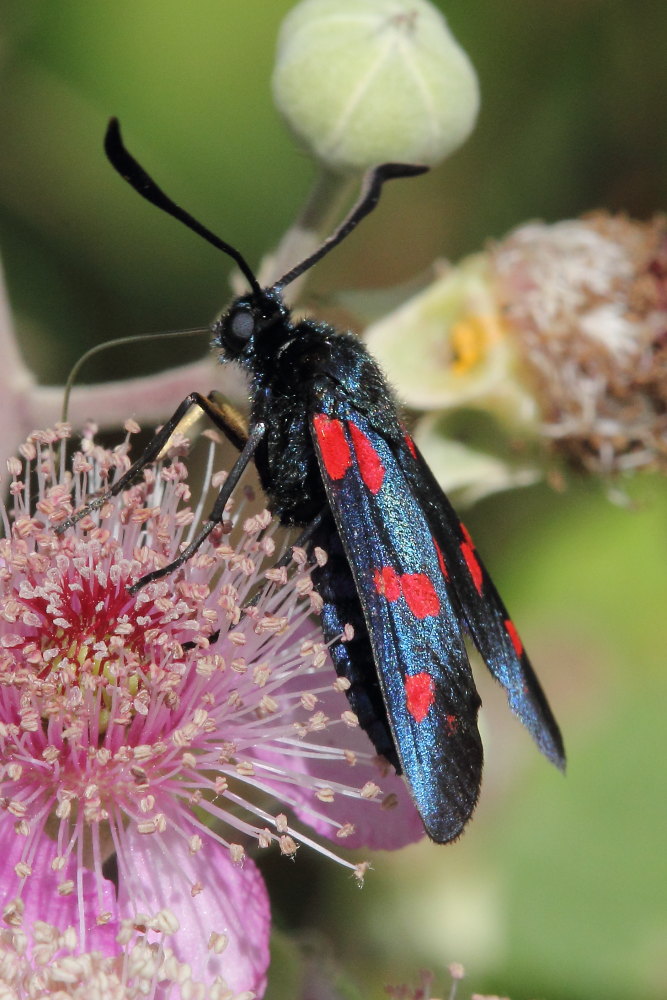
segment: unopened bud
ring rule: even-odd
[[[287,15],[280,32],[272,87],[278,108],[300,140],[332,171],[364,170],[381,162],[412,162],[434,165],[465,141],[475,124],[479,103],[478,80],[469,58],[451,34],[444,16],[427,0],[303,0]]]

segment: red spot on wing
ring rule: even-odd
[[[399,575],[393,567],[387,566],[380,568],[376,568],[373,573],[373,582],[377,593],[385,597],[388,602],[395,602],[402,594],[411,612],[416,618],[421,619],[439,614],[440,610],[440,601],[431,580],[426,574],[420,573]]]
[[[418,573],[416,574],[404,574],[400,579],[403,594],[412,613],[419,619],[437,615],[440,611],[440,602],[431,580],[424,574]]]
[[[313,416],[313,423],[327,474],[333,480],[341,480],[352,463],[351,453],[345,434],[343,424],[337,420],[320,413]]]
[[[504,623],[507,632],[511,640],[516,653],[519,658],[522,657],[524,649],[522,641],[513,622],[508,618]]]
[[[483,572],[475,554],[475,546],[469,533],[462,521],[459,526],[464,539],[460,544],[460,550],[479,595],[481,596],[483,583]]]
[[[387,566],[374,571],[374,583],[377,593],[382,595],[390,602],[396,601],[401,596],[401,585],[399,576],[392,567]]]
[[[449,573],[445,561],[444,556],[435,538],[432,539],[437,556],[439,565],[439,566],[443,575],[446,580],[449,580]]]
[[[352,422],[348,421],[350,431],[360,473],[363,481],[372,494],[377,494],[382,486],[386,470],[375,448],[367,436]]]
[[[404,434],[404,440],[406,445],[414,458],[417,459],[417,453],[415,445],[412,439],[406,431]]]
[[[471,536],[467,528],[463,522],[460,522],[459,525],[460,530],[465,540],[471,549],[475,550],[475,546]]]
[[[411,676],[406,676],[404,683],[406,698],[406,705],[409,713],[417,723],[421,723],[426,717],[435,700],[435,687],[433,679],[428,673],[422,672]]]

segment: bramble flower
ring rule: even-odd
[[[385,991],[392,1000],[439,1000],[432,995],[435,984],[435,975],[429,970],[421,970],[419,977],[419,984],[415,987],[404,984],[396,986],[389,985],[385,987]],[[458,994],[458,987],[467,974],[462,964],[453,961],[448,967],[450,983],[446,993],[441,994],[443,1000],[445,996],[450,1000],[457,1000]],[[475,992],[470,995],[470,1000],[510,1000],[506,997],[502,998],[496,995],[480,994]]]
[[[534,483],[541,475],[535,456],[525,447],[515,455],[507,455],[507,431],[536,439],[538,431],[537,404],[522,378],[520,356],[502,317],[488,255],[479,253],[466,258],[457,266],[440,266],[434,281],[392,312],[368,327],[364,337],[372,353],[378,358],[405,405],[417,412],[425,412],[413,428],[414,437],[445,491],[456,496],[460,503],[471,503],[490,492]],[[481,425],[470,418],[470,409],[490,414],[490,419]],[[466,416],[462,440],[458,440],[457,418],[462,411]]]
[[[645,224],[597,212],[579,220],[522,226],[486,251],[445,270],[430,286],[367,330],[367,343],[386,369],[408,407],[428,413],[418,421],[415,436],[443,485],[470,500],[491,491],[534,481],[550,462],[549,444],[569,461],[603,477],[648,466],[667,468],[667,225],[663,216]],[[468,409],[466,441],[456,441],[456,410]],[[486,414],[490,420],[476,424],[469,410]],[[507,448],[508,434],[515,450]]]
[[[200,519],[201,502],[192,510],[181,441],[175,443],[170,464],[145,469],[143,481],[60,535],[53,528],[128,465],[129,438],[112,453],[97,446],[88,427],[69,474],[55,456],[68,434],[62,425],[54,432],[34,433],[9,466],[11,507],[3,512],[5,537],[0,543],[0,818],[2,909],[6,926],[0,956],[17,979],[40,975],[45,953],[59,962],[63,951],[80,957],[72,982],[85,966],[128,982],[145,949],[155,997],[167,997],[170,980],[200,983],[206,997],[260,996],[264,989],[268,959],[269,906],[264,883],[246,850],[274,846],[288,858],[307,843],[362,877],[366,866],[349,862],[302,829],[304,822],[343,846],[397,847],[421,836],[421,823],[400,779],[383,771],[344,697],[345,682],[334,675],[313,611],[319,610],[305,553],[295,548],[290,566],[276,568],[275,523],[266,511],[250,515],[244,497],[199,552],[176,573],[130,594],[127,586],[172,559]],[[208,475],[214,487],[225,476]]]

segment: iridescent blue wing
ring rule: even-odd
[[[529,731],[541,751],[562,770],[565,765],[565,753],[561,733],[539,682],[527,656],[518,632],[485,567],[465,526],[458,517],[414,443],[407,436],[399,460],[428,523],[441,554],[441,564],[454,590],[459,607],[473,640],[492,675],[502,684],[507,693],[509,705]]]
[[[391,729],[374,659],[373,652],[355,582],[332,514],[328,510],[311,537],[311,550],[317,547],[326,552],[327,560],[324,565],[314,564],[312,570],[313,583],[322,600],[321,625],[336,672],[350,683],[345,693],[360,725],[370,738],[378,753],[386,758],[400,775],[402,770]],[[352,635],[343,642],[339,638],[351,625]]]
[[[473,682],[454,598],[440,565],[437,548],[418,497],[387,442],[348,401],[338,402],[329,414],[317,413],[312,417],[312,435],[332,516],[352,577],[368,639],[365,649],[371,651],[393,742],[427,832],[435,841],[446,842],[458,836],[474,809],[481,779],[482,749],[476,721],[480,701]],[[328,576],[326,565],[316,584],[325,601],[324,624],[327,640],[343,625],[344,607],[336,597],[336,565]],[[372,666],[354,655],[349,657],[350,680],[362,688]],[[371,718],[378,723],[378,712],[372,709]],[[347,673],[344,657],[339,666]]]

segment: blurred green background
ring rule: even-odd
[[[367,998],[382,997],[384,984],[410,981],[425,965],[437,971],[444,994],[446,965],[458,959],[469,971],[460,995],[485,991],[521,998],[664,998],[667,994],[667,779],[665,775],[665,483],[646,477],[631,486],[634,510],[611,507],[598,484],[574,480],[562,495],[541,487],[488,499],[468,519],[526,640],[565,733],[570,768],[565,780],[545,764],[484,677],[486,766],[482,803],[463,840],[446,848],[425,844],[393,856],[377,855],[362,893],[339,870],[301,852],[296,865],[284,860],[266,865],[278,925],[292,936],[316,928],[339,966]],[[306,156],[295,148],[271,103],[269,85],[275,36],[288,0],[203,0],[187,5],[170,0],[0,0],[0,245],[23,350],[42,383],[60,383],[81,351],[112,336],[207,323],[228,298],[227,263],[218,253],[134,196],[105,163],[100,143],[109,114],[121,117],[127,143],[171,194],[255,263],[279,238],[303,200],[314,172]],[[388,190],[382,207],[346,245],[318,268],[310,287],[319,294],[403,282],[441,254],[455,259],[528,218],[562,219],[599,206],[645,217],[667,205],[667,130],[665,126],[667,4],[660,0],[452,0],[441,5],[480,73],[483,101],[479,127],[464,149],[425,179]],[[196,356],[206,347],[188,342],[132,351],[132,374]],[[130,374],[127,354],[109,351],[87,370],[90,380]],[[294,997],[283,950],[272,975],[271,997]]]

